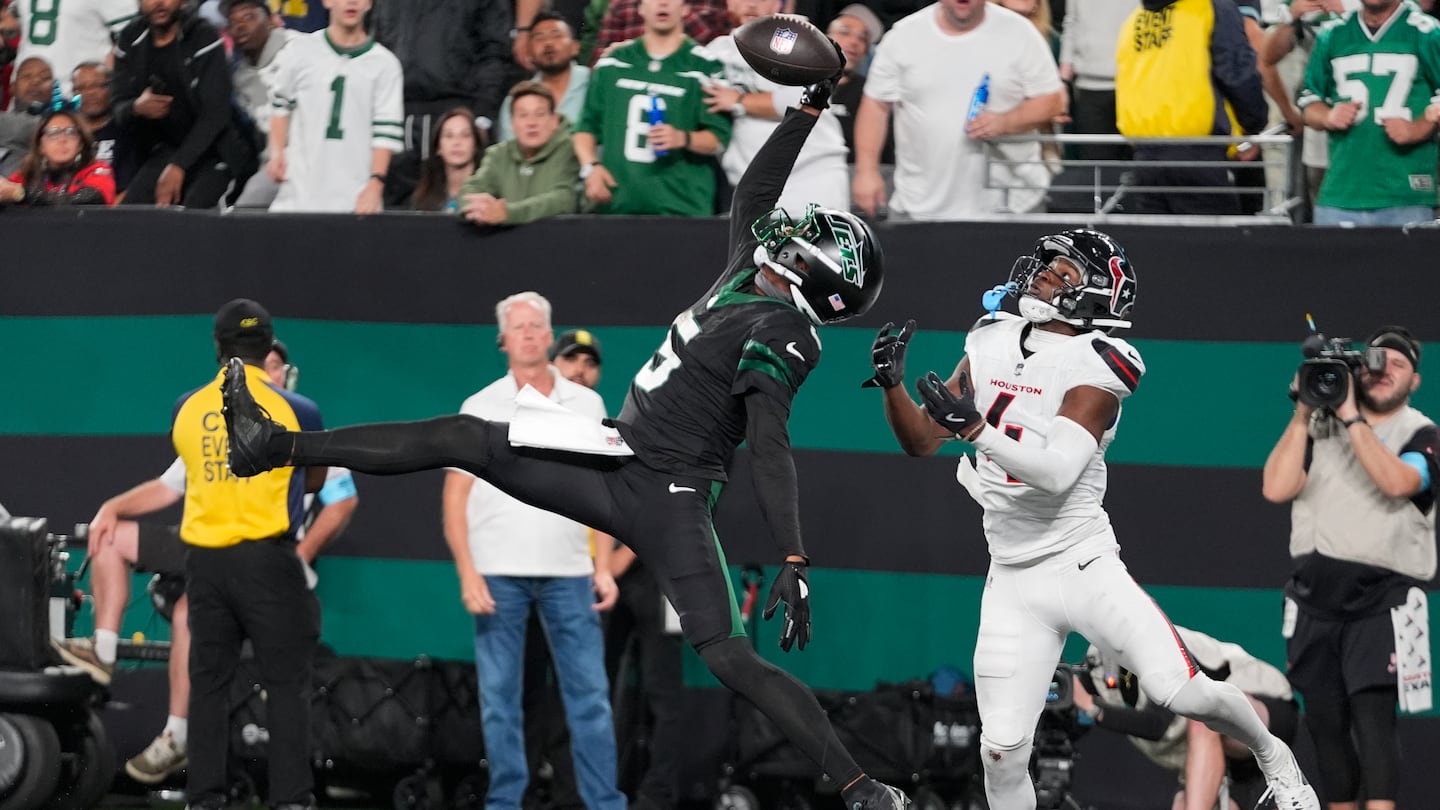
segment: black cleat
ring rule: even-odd
[[[266,410],[255,401],[249,390],[243,361],[236,357],[229,360],[224,371],[221,388],[223,403],[222,411],[229,438],[227,463],[234,476],[249,477],[274,469],[268,458],[268,449],[271,437],[287,431],[285,427],[272,420]]]
[[[907,795],[899,789],[877,781],[871,781],[869,788],[858,794],[848,797],[847,810],[909,810],[913,804]]]

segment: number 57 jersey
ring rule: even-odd
[[[1067,391],[1083,385],[1106,390],[1122,401],[1136,389],[1145,367],[1137,351],[1125,341],[1096,330],[1062,338],[1050,333],[1031,334],[1035,327],[1026,320],[1002,314],[999,320],[982,320],[967,334],[966,349],[977,407],[989,424],[1020,444],[1044,444],[1054,426]],[[1096,536],[1109,533],[1109,519],[1102,505],[1108,481],[1104,453],[1116,434],[1121,413],[1107,428],[1077,483],[1067,491],[1049,494],[1014,477],[979,450],[973,468],[969,459],[962,459],[956,477],[985,509],[984,526],[992,557],[999,563],[1014,564],[1044,557]],[[1035,351],[1023,347],[1027,337]]]

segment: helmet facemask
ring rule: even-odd
[[[1131,328],[1130,312],[1133,306],[1136,286],[1135,276],[1121,248],[1108,237],[1098,232],[1081,230],[1066,232],[1042,238],[1031,255],[1017,258],[1010,275],[1011,292],[1018,298],[1021,314],[1034,323],[1058,320],[1078,328],[1108,331],[1114,328]],[[1039,273],[1051,271],[1061,283],[1049,302],[1041,300],[1029,291]],[[1080,281],[1078,285],[1065,280],[1065,276],[1053,268],[1061,258],[1078,270]]]

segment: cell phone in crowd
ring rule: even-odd
[[[148,86],[152,93],[159,95],[169,95],[167,84],[163,79],[154,75],[150,75],[148,82]]]

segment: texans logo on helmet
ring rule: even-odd
[[[1129,281],[1124,271],[1122,257],[1112,256],[1108,263],[1108,269],[1113,281],[1110,307],[1112,312],[1120,316],[1132,302],[1133,290],[1133,283]]]

